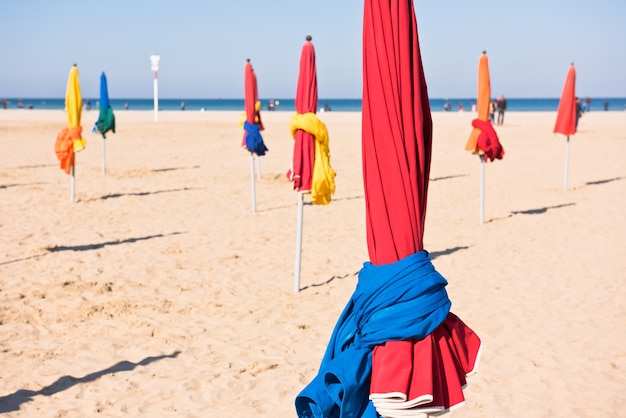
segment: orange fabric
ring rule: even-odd
[[[488,59],[486,53],[483,53],[479,59],[478,74],[477,108],[478,114],[478,119],[485,122],[489,121],[491,98],[490,81]],[[464,150],[477,153],[481,151],[477,143],[482,130],[474,128],[471,133]]]
[[[557,117],[554,129],[554,133],[561,134],[567,136],[573,135],[576,131],[576,111],[575,88],[575,84],[576,74],[574,65],[572,64],[569,69],[563,89],[557,112]]]
[[[55,152],[60,162],[60,168],[64,170],[69,175],[71,171],[71,168],[74,164],[75,160],[74,145],[73,147],[74,140],[80,139],[82,134],[82,126],[71,128],[64,128],[57,136],[55,147]]]

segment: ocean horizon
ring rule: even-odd
[[[183,103],[186,111],[244,111],[244,99],[228,99],[216,98],[208,99],[160,98],[158,102],[160,111],[180,111]],[[560,98],[507,98],[507,111],[557,111]],[[23,108],[27,109],[48,110],[64,110],[64,98],[5,98],[0,101],[6,101],[6,109],[13,109]],[[114,110],[154,110],[154,98],[110,98],[110,104]],[[318,100],[320,111],[326,107],[332,111],[345,112],[361,111],[361,98],[326,99],[322,98]],[[459,111],[460,106],[466,111],[470,111],[476,102],[475,98],[430,98],[431,112],[444,111],[444,106],[448,101],[451,106],[451,111]],[[612,97],[610,98],[592,98],[587,111],[626,111],[626,98]],[[259,100],[263,103],[262,111],[269,111],[268,106],[271,99],[276,103],[275,110],[282,111],[295,112],[294,98],[282,98],[274,99],[264,98]],[[98,110],[98,98],[83,98],[83,105],[92,110]],[[607,103],[609,108],[604,108]]]

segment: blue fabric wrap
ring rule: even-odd
[[[446,318],[452,306],[445,289],[448,281],[434,269],[427,251],[420,251],[391,264],[376,266],[369,262],[365,263],[359,273],[357,287],[339,318],[332,334],[317,375],[295,399],[296,412],[300,418],[377,418],[378,414],[369,398],[371,371],[371,355],[374,347],[389,341],[400,341],[410,339],[423,339],[438,327]]]
[[[246,147],[249,151],[261,156],[266,154],[264,153],[268,150],[263,141],[259,128],[258,124],[251,124],[246,120],[244,123],[244,129],[247,133],[245,139]]]

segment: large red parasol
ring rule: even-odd
[[[397,262],[403,258],[424,250],[423,240],[432,146],[432,123],[426,84],[421,60],[416,19],[412,0],[365,0],[363,46],[363,158],[368,247],[371,262],[378,265]],[[462,388],[466,382],[464,377],[475,370],[480,344],[478,337],[454,315],[449,314],[446,320],[424,339],[408,339],[404,341],[392,341],[374,348],[372,363],[371,398],[379,414],[389,417],[404,416],[408,411],[430,413],[445,410],[464,401]]]
[[[476,369],[480,348],[480,338],[450,311],[450,302],[445,291],[446,280],[435,270],[423,245],[426,202],[431,157],[432,123],[426,86],[420,55],[416,20],[412,0],[365,0],[363,31],[363,85],[362,144],[368,249],[371,262],[366,262],[360,272],[357,287],[336,325],[316,377],[295,399],[299,417],[408,417],[441,412],[464,402],[462,389],[466,382],[465,377]]]
[[[574,135],[577,129],[577,125],[576,121],[577,115],[575,90],[576,74],[573,62],[569,68],[566,78],[558,108],[557,113],[557,117],[554,129],[554,133],[564,135],[566,139],[565,172],[564,170],[564,190],[567,190],[569,155],[569,139],[570,135]]]

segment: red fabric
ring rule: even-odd
[[[260,110],[256,110],[256,104],[258,101],[258,95],[257,80],[251,63],[248,59],[245,66],[244,77],[244,104],[246,116],[246,120],[251,124],[258,123],[260,131],[264,129],[261,119]],[[242,142],[242,147],[246,147],[246,138],[247,132],[244,130]]]
[[[574,65],[572,64],[569,69],[566,78],[562,93],[557,112],[557,117],[554,129],[554,133],[561,134],[567,136],[573,135],[576,131],[576,117],[575,88],[576,74]]]
[[[492,124],[488,121],[483,121],[479,119],[474,119],[472,122],[472,126],[480,131],[477,141],[477,147],[484,152],[484,161],[494,161],[494,159],[502,159],[505,153],[503,148],[500,143],[496,132]]]
[[[81,126],[73,128],[65,128],[58,133],[55,145],[55,152],[60,162],[60,168],[68,174],[70,174],[72,166],[75,164],[75,154],[73,148],[73,143],[74,139],[80,139],[82,134],[82,128]]]
[[[302,47],[298,80],[295,101],[296,112],[299,114],[310,113],[316,113],[318,102],[318,95],[316,69],[315,51],[312,43],[308,39]],[[315,160],[315,150],[314,137],[310,134],[301,130],[297,130],[295,137],[292,165],[292,169],[288,175],[293,182],[294,191],[307,192],[311,190],[313,168]]]
[[[362,147],[368,249],[371,262],[377,265],[391,263],[422,250],[432,146],[432,123],[427,90],[420,54],[416,19],[412,0],[365,0],[363,31],[363,74]],[[480,343],[477,337],[466,341],[463,335],[475,335],[471,329],[451,315],[430,335],[422,341],[389,342],[376,348],[372,360],[372,393],[399,393],[410,403],[418,404],[427,400],[418,398],[429,391],[433,402],[447,409],[462,398],[462,386],[465,382],[464,357],[470,365],[478,355]],[[382,399],[379,411],[389,403]]]

